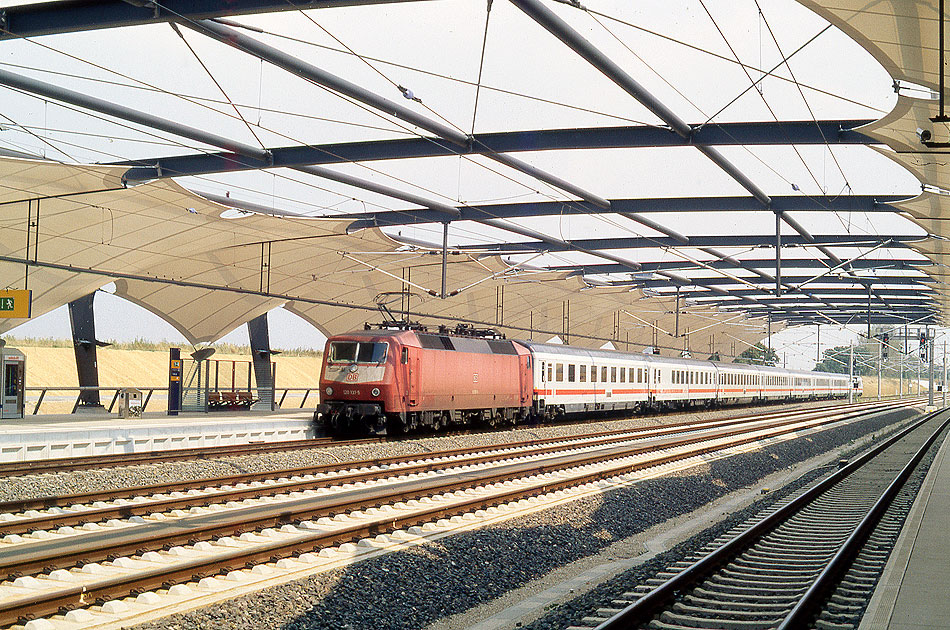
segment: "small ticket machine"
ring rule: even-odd
[[[22,418],[24,414],[25,396],[25,354],[13,348],[5,347],[0,347],[0,419],[15,418]]]

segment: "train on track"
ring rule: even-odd
[[[334,336],[327,340],[320,383],[321,401],[314,416],[332,435],[383,435],[478,426],[509,426],[584,414],[634,413],[639,411],[847,397],[861,383],[842,374],[809,372],[770,367],[689,359],[507,339],[490,331],[461,325],[450,331],[443,327],[434,332],[417,325],[394,328],[367,325],[365,330]]]

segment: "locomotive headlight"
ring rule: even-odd
[[[329,396],[333,395],[334,391],[333,388],[328,386],[325,390],[326,394]]]
[[[380,389],[378,388],[373,388],[371,391],[372,396],[376,397],[380,395]]]

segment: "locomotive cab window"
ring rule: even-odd
[[[386,361],[388,349],[388,342],[366,342],[338,341],[330,343],[330,354],[329,361],[335,363],[382,363]]]

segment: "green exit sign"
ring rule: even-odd
[[[31,315],[31,291],[27,290],[0,290],[0,318],[29,318]]]

